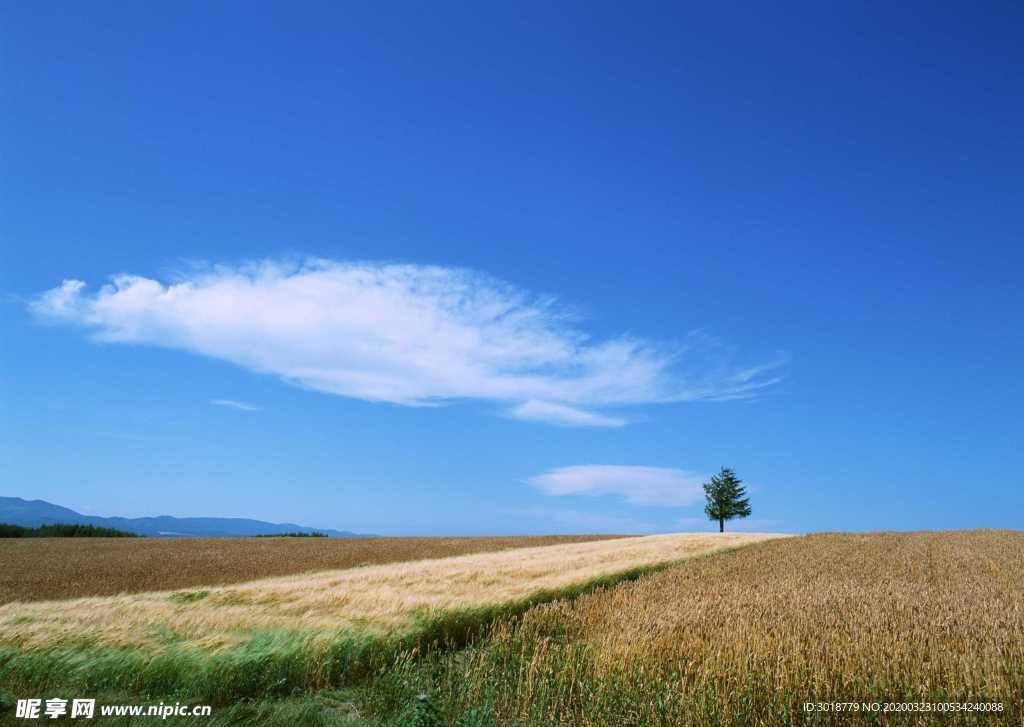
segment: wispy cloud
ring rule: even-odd
[[[643,466],[605,465],[577,465],[553,469],[540,475],[531,478],[527,481],[546,495],[555,496],[601,496],[618,495],[628,504],[680,507],[690,505],[700,500],[704,495],[702,483],[708,479],[703,475],[678,469]]]
[[[621,427],[627,422],[623,419],[594,413],[565,405],[534,400],[530,400],[512,408],[508,413],[513,418],[530,421],[539,421],[568,426],[615,427]]]
[[[698,331],[677,344],[664,344],[629,336],[594,341],[574,323],[574,317],[552,299],[534,295],[478,272],[445,267],[310,260],[297,265],[271,261],[235,266],[198,268],[168,283],[135,275],[119,275],[92,294],[80,280],[68,280],[32,300],[30,310],[45,320],[78,324],[91,330],[98,341],[163,346],[217,358],[323,392],[361,399],[407,405],[432,405],[460,399],[484,400],[506,405],[512,417],[580,426],[620,426],[625,420],[589,409],[626,405],[751,398],[780,380],[781,358],[755,366],[734,366],[730,350]]]
[[[212,405],[250,412],[261,411],[262,407],[244,402],[224,399],[214,399],[209,402]]]

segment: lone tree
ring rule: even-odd
[[[719,473],[712,476],[709,482],[703,485],[706,495],[706,504],[705,511],[710,520],[719,520],[720,532],[724,532],[724,522],[729,519],[746,517],[751,514],[751,510],[748,497],[741,481],[731,469],[722,467]]]

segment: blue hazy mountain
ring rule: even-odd
[[[270,535],[297,532],[307,533],[318,532],[334,537],[353,537],[358,535],[352,532],[308,527],[290,523],[274,523],[242,518],[192,517],[183,518],[166,516],[131,518],[88,516],[64,507],[41,500],[26,500],[21,498],[0,496],[0,522],[28,527],[60,523],[73,524],[84,524],[117,529],[149,536],[241,536]]]

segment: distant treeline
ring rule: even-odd
[[[35,528],[30,528],[17,525],[0,523],[0,538],[64,537],[145,537],[138,534],[110,528],[99,527],[91,525],[71,524],[59,524],[45,525]]]
[[[253,537],[328,537],[325,533],[315,532],[305,533],[307,532],[286,532],[288,533],[264,534],[257,535]]]

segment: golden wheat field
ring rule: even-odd
[[[83,539],[55,538],[0,539],[0,603],[95,596],[243,582],[268,577],[422,559],[607,539],[620,536],[517,536],[513,537],[378,537],[330,538],[95,538]]]
[[[176,592],[166,591],[30,603],[15,602],[0,606],[0,642],[25,649],[85,640],[94,646],[160,649],[172,632],[176,646],[215,650],[234,646],[260,630],[291,630],[331,636],[350,626],[384,631],[408,625],[413,615],[512,602],[537,592],[559,589],[600,576],[648,565],[678,560],[781,536],[765,534],[684,534],[640,537],[528,548],[264,579],[246,583]]]
[[[802,711],[805,701],[879,702],[883,704],[1000,703],[998,712],[818,715],[825,722],[1020,724],[1024,716],[1024,534],[1018,530],[908,533],[820,534],[777,540],[693,561],[576,599],[538,606],[518,622],[497,623],[488,642],[461,659],[450,659],[430,677],[451,714],[485,702],[498,723],[599,725],[608,724],[790,724],[811,718]]]
[[[417,714],[435,725],[632,725],[965,724],[1024,724],[1024,532],[979,530],[954,532],[838,533],[790,536],[728,534],[655,536],[536,547],[271,578],[219,586],[0,606],[0,686],[17,693],[104,688],[180,698],[219,705],[225,723],[340,725],[407,724]],[[872,704],[941,711],[807,713],[807,702]],[[566,588],[604,573],[625,573],[637,565],[662,563],[634,580],[606,579],[594,590]],[[440,637],[389,640],[388,634],[427,633],[436,625],[455,624]],[[558,599],[531,606],[522,596],[540,592]],[[444,616],[482,605],[462,622]],[[947,712],[952,704],[983,705],[972,711]]]

